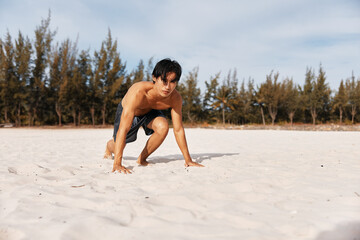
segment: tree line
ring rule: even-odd
[[[288,123],[292,125],[294,122],[299,123],[340,123],[355,124],[360,117],[359,111],[360,103],[360,78],[356,79],[353,73],[347,80],[341,80],[339,87],[336,91],[332,91],[326,81],[326,74],[321,64],[316,75],[314,68],[307,68],[305,74],[303,86],[295,83],[292,78],[286,77],[280,81],[278,72],[271,71],[266,77],[265,82],[255,86],[254,79],[250,78],[246,81],[238,82],[236,69],[230,70],[225,78],[220,82],[220,72],[205,82],[206,86],[205,93],[201,99],[200,90],[196,87],[198,68],[196,68],[187,76],[184,84],[180,84],[180,90],[184,97],[184,108],[185,118],[191,122],[196,121],[212,123],[217,122],[228,123],[240,125],[245,124],[263,124]]]
[[[141,81],[150,81],[153,67],[152,57],[145,63],[141,59],[136,68],[127,73],[126,62],[121,58],[118,50],[117,41],[113,39],[110,29],[99,50],[90,54],[90,50],[78,50],[77,43],[67,39],[59,43],[53,42],[56,32],[50,29],[50,14],[47,19],[42,20],[40,25],[35,28],[35,39],[31,40],[20,31],[15,39],[7,32],[4,39],[0,38],[0,123],[13,123],[17,126],[28,125],[28,126],[73,124],[102,125],[113,123],[117,105],[133,83]],[[282,123],[327,123],[331,122],[355,124],[360,118],[360,78],[355,78],[354,74],[342,81],[335,91],[331,90],[326,81],[326,73],[321,64],[317,72],[312,68],[306,68],[303,86],[296,84],[292,78],[286,77],[281,81],[279,72],[271,71],[262,83],[256,86],[253,78],[239,82],[236,69],[232,70],[222,79],[220,71],[205,82],[206,87],[203,94],[198,86],[198,77],[199,67],[195,68],[182,78],[177,87],[183,98],[183,121],[191,123],[269,124]],[[168,116],[170,111],[164,111]]]

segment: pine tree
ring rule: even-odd
[[[62,124],[63,116],[68,116],[70,111],[73,118],[74,124],[76,121],[76,109],[75,105],[77,104],[75,98],[77,97],[76,88],[73,82],[73,71],[75,63],[76,55],[76,45],[71,42],[70,39],[67,39],[61,43],[60,47],[56,47],[52,52],[49,62],[50,62],[50,86],[51,104],[54,108],[58,117],[58,122],[60,127]]]
[[[213,76],[210,77],[209,84],[206,80],[205,83],[206,86],[205,93],[203,100],[203,109],[205,113],[205,119],[210,122],[213,122],[216,117],[216,114],[212,105],[216,101],[216,97],[217,89],[219,84],[218,81],[220,77],[220,72],[213,77]]]
[[[232,75],[230,69],[227,76],[224,80],[222,84],[216,91],[215,100],[212,105],[215,109],[219,109],[221,111],[222,121],[224,126],[225,126],[226,118],[226,112],[230,113],[231,114],[235,109],[236,101],[238,93],[238,81],[236,75],[236,71],[235,69]]]
[[[110,29],[109,28],[107,39],[104,41],[102,43],[100,52],[95,52],[95,61],[94,82],[97,89],[96,93],[96,97],[100,100],[100,106],[102,118],[102,124],[105,125],[106,113],[106,108],[113,109],[117,106],[113,97],[119,94],[121,84],[125,78],[125,65],[121,62],[120,55],[117,51],[117,41],[113,42]],[[115,116],[115,112],[111,114]]]
[[[49,85],[50,91],[48,100],[48,104],[54,106],[55,111],[58,117],[58,125],[61,126],[62,124],[62,115],[64,102],[60,101],[60,89],[62,89],[63,79],[61,74],[62,64],[62,50],[56,46],[52,51],[49,60],[50,69],[49,70],[49,81],[50,81]]]
[[[14,95],[16,92],[16,83],[15,68],[14,63],[15,53],[11,38],[9,31],[6,36],[6,40],[3,47],[4,48],[3,55],[2,65],[3,73],[3,78],[1,82],[1,90],[0,95],[3,103],[4,119],[5,123],[10,122],[10,112],[15,109],[14,100]]]
[[[286,112],[290,120],[291,126],[293,125],[293,121],[295,114],[295,113],[300,107],[301,98],[299,88],[300,87],[295,84],[294,85],[293,79],[286,78],[283,83],[284,93],[284,102],[283,100],[284,105],[283,105]]]
[[[331,91],[328,86],[326,82],[326,77],[321,65],[320,66],[319,71],[319,75],[317,76],[315,81],[315,76],[312,70],[308,68],[306,72],[305,84],[302,93],[302,100],[306,109],[310,111],[313,123],[314,126],[319,115],[319,114],[323,114],[323,119],[326,119],[326,114],[330,113],[329,112],[330,104],[330,95]]]
[[[137,82],[143,81],[145,80],[145,76],[144,69],[145,67],[142,60],[140,60],[138,65],[136,69],[134,70],[132,75],[133,77],[132,84],[136,83]]]
[[[186,76],[186,79],[184,83],[179,84],[178,90],[180,93],[183,99],[183,116],[186,116],[188,120],[192,123],[193,123],[198,120],[201,110],[200,90],[197,86],[198,80],[198,73],[199,69],[200,68],[196,67]]]
[[[255,100],[254,105],[260,107],[261,116],[263,125],[265,126],[266,124],[265,118],[264,109],[266,105],[265,104],[265,89],[261,84],[259,88],[259,86],[257,86],[257,91],[255,91]]]
[[[279,74],[278,72],[272,76],[273,72],[270,73],[270,74],[266,76],[266,82],[260,85],[260,91],[261,95],[260,100],[261,98],[265,106],[267,106],[270,115],[272,120],[272,125],[274,125],[278,110],[279,107],[282,102],[283,96],[283,89],[282,85],[278,81]]]
[[[357,81],[356,89],[356,93],[355,97],[356,97],[357,106],[360,106],[360,76]]]
[[[99,78],[95,77],[95,69],[93,69],[88,86],[88,95],[90,112],[92,124],[94,127],[96,122],[95,110],[98,108],[100,100],[101,92],[101,87]]]
[[[256,106],[256,92],[253,78],[249,77],[247,84],[247,87],[245,92],[244,101],[244,107],[243,111],[244,117],[244,123],[253,122],[255,122],[257,117],[256,109],[255,104]]]
[[[2,114],[4,106],[3,101],[3,95],[5,91],[3,90],[5,86],[4,87],[5,77],[5,70],[4,66],[5,62],[5,55],[4,51],[3,46],[4,45],[2,40],[0,37],[0,124],[2,120]]]
[[[319,73],[316,80],[315,88],[317,107],[319,115],[323,121],[325,121],[329,119],[330,109],[331,111],[331,106],[330,97],[331,91],[326,82],[326,74],[321,64],[319,68]]]
[[[351,78],[347,79],[345,85],[346,91],[348,94],[348,105],[349,105],[351,109],[350,110],[352,118],[352,124],[356,123],[355,122],[355,117],[357,113],[357,110],[360,105],[360,83],[359,79],[356,83],[354,74],[353,72]]]
[[[243,110],[243,106],[239,96],[239,88],[238,86],[239,84],[237,76],[237,71],[235,68],[232,72],[230,69],[226,80],[226,84],[230,90],[229,105],[228,103],[229,107],[227,108],[228,114],[228,121],[234,124],[239,124],[241,121],[242,116],[241,111],[242,108]]]
[[[28,96],[28,94],[26,90],[26,86],[30,79],[31,70],[30,65],[32,51],[32,47],[29,38],[24,38],[20,31],[18,37],[18,38],[15,42],[15,73],[16,77],[15,86],[16,91],[14,94],[14,102],[16,109],[16,125],[21,127],[21,112],[24,108],[26,100]]]
[[[76,66],[75,66],[77,54],[77,48],[75,43],[72,43],[70,39],[66,39],[61,45],[61,69],[60,73],[61,79],[59,97],[59,104],[63,104],[67,111],[71,115],[73,120],[73,124],[76,126],[77,122],[76,119],[79,106],[78,97],[80,89],[78,89],[78,76],[76,73]]]
[[[305,109],[310,111],[312,119],[314,126],[316,123],[317,113],[318,107],[316,95],[316,87],[315,76],[313,71],[311,68],[307,68],[305,76],[305,83],[302,92],[302,99],[303,105]]]
[[[92,75],[91,62],[89,51],[86,51],[82,50],[78,58],[76,65],[74,69],[73,78],[75,82],[75,87],[77,90],[76,100],[77,104],[78,112],[78,120],[77,125],[80,125],[83,114],[87,112],[88,104],[89,83]]]
[[[152,72],[154,67],[153,64],[153,57],[151,57],[148,61],[147,66],[145,72],[145,81],[152,81]]]
[[[347,104],[349,99],[347,94],[345,88],[343,80],[341,80],[341,82],[339,86],[339,88],[336,94],[335,93],[334,102],[334,107],[338,109],[339,109],[339,114],[340,124],[342,124],[343,120],[342,122],[343,116],[343,112]]]
[[[29,97],[27,100],[28,122],[30,126],[34,125],[34,120],[38,120],[40,124],[41,119],[45,113],[42,112],[42,109],[46,108],[46,103],[45,98],[47,89],[46,88],[47,82],[46,71],[48,62],[48,58],[50,54],[51,48],[51,43],[56,33],[51,31],[49,27],[50,23],[50,11],[48,17],[49,18],[42,20],[40,26],[37,26],[35,30],[35,41],[34,46],[35,54],[34,65],[32,69],[32,76],[28,85]]]
[[[239,113],[239,123],[241,120],[241,124],[243,124],[246,122],[247,116],[248,107],[247,103],[248,103],[247,95],[247,91],[245,87],[245,80],[243,80],[240,86],[240,88],[237,101],[238,102],[236,111]]]
[[[215,95],[216,100],[213,104],[213,107],[218,108],[220,108],[222,113],[222,120],[224,127],[225,125],[225,120],[226,122],[225,113],[228,109],[234,110],[233,103],[231,100],[231,91],[229,87],[224,84],[219,88],[218,88],[216,96]]]

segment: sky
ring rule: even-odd
[[[110,28],[112,36],[117,42],[121,58],[126,62],[127,72],[131,72],[138,64],[141,59],[146,63],[152,56],[155,62],[168,57],[176,60],[183,66],[183,74],[180,81],[184,81],[189,72],[199,67],[198,85],[204,93],[205,82],[220,72],[220,83],[227,76],[229,71],[236,69],[239,82],[247,82],[249,78],[254,79],[256,85],[261,84],[272,71],[280,73],[279,79],[291,78],[300,85],[304,84],[306,68],[312,68],[317,75],[321,64],[326,74],[328,83],[332,90],[337,90],[341,81],[351,77],[353,71],[356,78],[360,78],[360,0],[255,0],[251,1],[233,0],[75,0],[0,0],[0,38],[4,39],[8,30],[13,37],[17,37],[19,31],[33,40],[35,27],[40,25],[42,19],[46,19],[50,9],[51,13],[51,30],[58,30],[54,42],[61,42],[68,38],[73,41],[78,40],[78,50],[90,49],[90,53],[99,50]]]

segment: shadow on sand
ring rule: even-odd
[[[240,154],[238,153],[200,153],[198,154],[191,154],[192,159],[197,162],[200,163],[204,161],[205,160],[210,160],[213,158],[227,156],[232,156]],[[180,154],[175,154],[173,155],[162,156],[150,157],[148,158],[149,162],[154,163],[152,164],[163,163],[167,163],[173,161],[184,161],[183,156]],[[127,160],[138,160],[136,159],[138,158],[125,156],[124,159]]]
[[[345,223],[338,225],[335,229],[327,231],[322,232],[318,234],[317,238],[313,239],[316,240],[360,240],[360,222],[352,222],[348,223]]]

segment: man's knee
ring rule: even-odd
[[[155,132],[162,135],[167,135],[167,134],[169,130],[169,125],[166,119],[162,117],[159,117],[155,119],[153,123],[153,128],[154,132]]]

